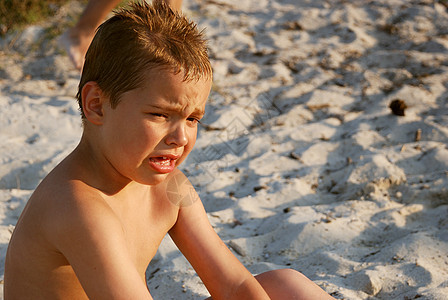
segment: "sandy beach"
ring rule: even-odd
[[[214,83],[195,148],[182,168],[198,191],[214,228],[236,255],[254,274],[277,268],[292,268],[303,273],[337,299],[448,299],[448,3],[441,0],[339,0],[323,1],[301,0],[185,0],[184,13],[206,30],[214,74]],[[77,145],[82,131],[79,113],[75,99],[79,77],[49,29],[81,12],[82,6],[75,1],[60,9],[48,23],[29,26],[22,31],[9,33],[0,39],[0,295],[3,289],[4,260],[9,239],[26,201],[43,177]],[[147,271],[147,278],[152,296],[156,299],[203,299],[209,294],[193,269],[167,235]]]

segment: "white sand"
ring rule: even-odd
[[[185,3],[186,13],[207,28],[215,74],[215,82],[204,123],[211,127],[201,129],[196,148],[183,168],[200,193],[213,225],[221,237],[252,272],[257,273],[275,268],[293,268],[302,272],[338,299],[448,299],[448,106],[448,15],[446,7],[434,0],[317,1],[307,0],[190,0]],[[35,26],[0,40],[0,273],[2,279],[7,243],[24,203],[45,174],[77,144],[81,131],[75,98],[79,75],[69,67],[68,58],[54,49],[54,42],[43,39],[42,27]],[[207,295],[207,291],[188,263],[167,237],[148,270],[149,286],[155,299],[201,299]],[[388,103],[397,98],[404,100],[408,106],[405,117],[391,114]],[[58,18],[64,17],[68,10],[61,10]]]

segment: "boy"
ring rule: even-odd
[[[167,232],[195,269],[214,299],[293,299],[297,297],[316,299],[332,298],[321,289],[298,272],[291,270],[272,271],[253,277],[228,249],[212,229],[202,205],[190,184],[183,184],[173,193],[173,182],[189,182],[177,168],[190,152],[195,142],[198,122],[202,117],[210,90],[212,73],[204,40],[194,25],[174,12],[159,0],[152,7],[145,3],[135,4],[128,10],[123,10],[100,26],[87,53],[77,96],[82,114],[84,128],[81,140],[77,148],[44,179],[31,197],[20,218],[10,242],[6,259],[4,291],[6,299],[152,299],[145,283],[145,270]]]

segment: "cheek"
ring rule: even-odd
[[[191,130],[188,134],[188,146],[189,148],[193,148],[194,145],[196,141],[197,137],[197,128],[195,128]]]
[[[126,126],[117,130],[115,138],[120,149],[124,154],[137,157],[144,155],[148,147],[152,147],[155,138],[154,133],[149,130],[147,130],[143,127],[136,127]]]
[[[184,156],[188,155],[192,150],[195,144],[197,137],[197,129],[193,129],[195,130],[191,130],[191,132],[188,132],[188,141],[187,145],[184,146]]]

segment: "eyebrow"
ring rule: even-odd
[[[167,105],[163,107],[159,105],[155,104],[148,104],[149,107],[151,107],[162,110],[162,111],[181,112],[182,112],[182,107],[179,105],[175,105],[167,104]],[[205,111],[201,109],[196,108],[191,114],[193,114],[203,116],[205,113]]]

